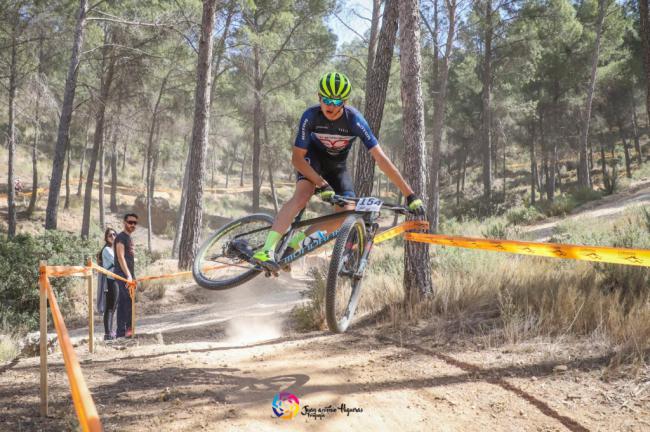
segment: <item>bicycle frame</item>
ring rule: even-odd
[[[318,223],[336,219],[344,218],[350,215],[359,215],[363,217],[367,231],[367,239],[359,267],[354,276],[356,278],[362,277],[368,262],[368,257],[373,245],[375,235],[378,229],[378,225],[375,221],[379,216],[379,212],[374,212],[350,210],[345,210],[327,215],[305,220],[300,220],[304,213],[305,207],[298,214],[291,225],[288,231],[282,237],[280,241],[280,246],[276,252],[280,257],[284,253],[290,239],[297,228],[314,225]],[[324,238],[311,243],[306,247],[297,250],[288,256],[280,260],[278,264],[283,267],[330,242],[338,236],[339,231],[338,229],[326,235]],[[239,235],[234,238],[270,229],[268,228],[259,228]],[[404,208],[399,206],[391,204],[385,206],[390,210],[397,211]],[[356,201],[359,199],[353,198],[338,197],[345,200]]]
[[[354,210],[346,210],[328,215],[302,221],[300,219],[304,211],[304,208],[296,217],[289,230],[283,237],[281,241],[281,245],[278,250],[279,254],[282,254],[286,248],[289,240],[297,228],[303,227],[330,220],[346,217],[352,214],[364,215],[368,212],[358,212]],[[278,262],[279,266],[285,266],[307,254],[325,245],[338,236],[338,229],[328,234],[323,238],[311,243],[306,247],[295,251],[291,254]]]

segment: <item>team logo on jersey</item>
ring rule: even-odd
[[[355,137],[356,136],[344,136],[340,135],[317,133],[313,133],[316,137],[327,149],[328,153],[332,154],[336,154],[341,152],[347,148]]]

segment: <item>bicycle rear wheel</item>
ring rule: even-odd
[[[361,281],[361,277],[355,275],[359,267],[363,253],[366,233],[363,217],[352,215],[347,217],[341,226],[333,251],[328,274],[326,293],[326,316],[329,329],[336,333],[342,333],[346,331],[355,312],[359,300]]]
[[[193,263],[192,270],[194,279],[199,286],[212,290],[222,290],[231,288],[244,283],[258,275],[262,270],[248,262],[245,258],[250,258],[254,251],[263,246],[267,235],[273,223],[273,218],[265,214],[253,214],[229,223],[219,229],[202,244]]]

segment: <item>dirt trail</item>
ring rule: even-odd
[[[650,431],[650,369],[642,369],[633,380],[608,378],[605,368],[611,358],[592,341],[541,340],[491,348],[487,341],[445,341],[431,327],[414,328],[405,333],[389,328],[354,326],[345,336],[321,332],[295,334],[287,325],[288,311],[299,302],[305,285],[305,275],[297,271],[271,280],[260,277],[244,286],[229,291],[208,292],[187,284],[169,295],[166,311],[139,317],[137,341],[129,345],[107,345],[98,340],[96,354],[88,355],[85,343],[76,349],[106,431],[143,431],[247,430],[372,431],[392,430],[415,431]],[[49,357],[50,418],[38,417],[38,358],[24,358],[0,367],[0,431],[49,431],[74,430],[76,421],[61,355],[57,352]],[[626,194],[584,208],[572,217],[598,217],[621,211],[625,206],[650,202],[650,183],[645,183]],[[273,397],[280,391],[288,391],[300,399],[300,413],[290,421],[275,417],[272,408]],[[331,408],[321,419],[305,415],[310,409]],[[558,221],[532,228],[538,237],[550,230]],[[86,329],[71,331],[76,340],[84,339]],[[101,335],[99,320],[95,326]],[[350,414],[340,410],[343,404]]]
[[[426,327],[415,329],[407,335],[392,330],[356,326],[346,335],[333,335],[323,331],[297,335],[283,325],[289,309],[299,300],[304,281],[286,274],[276,281],[258,278],[246,286],[226,292],[204,292],[203,304],[140,318],[137,341],[127,346],[98,344],[96,354],[90,355],[83,344],[77,350],[86,378],[107,431],[254,430],[324,430],[486,431],[562,431],[611,430],[640,431],[650,429],[650,380],[604,382],[602,368],[610,360],[589,346],[538,343],[496,348],[444,344]],[[0,430],[71,430],[76,422],[60,353],[50,355],[50,419],[38,418],[38,358],[22,359],[0,371]],[[295,419],[286,420],[275,417],[271,406],[275,393],[286,390],[299,397],[301,410]],[[319,419],[302,414],[311,408],[336,408]],[[72,333],[82,336],[84,328]],[[341,411],[342,403],[350,412]]]
[[[536,224],[526,228],[525,231],[535,239],[539,241],[547,241],[553,235],[555,227],[562,222],[569,220],[576,220],[609,217],[623,212],[632,207],[650,205],[650,180],[644,180],[631,184],[629,189],[623,192],[608,196],[596,201],[590,202],[575,209],[570,216],[562,218],[554,218],[539,224]]]

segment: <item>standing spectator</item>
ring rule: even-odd
[[[126,279],[130,282],[135,279],[134,260],[135,256],[133,243],[131,235],[135,230],[138,222],[138,216],[133,213],[129,213],[124,216],[124,230],[116,236],[114,244],[116,260],[114,273]],[[131,337],[132,333],[132,324],[131,320],[132,302],[127,283],[117,280],[117,284],[119,288],[118,301],[116,338]]]
[[[113,332],[113,322],[118,296],[118,288],[115,281],[112,276],[107,276],[102,273],[98,273],[98,286],[97,307],[100,312],[103,312],[104,328],[105,332],[104,336],[104,340],[111,340],[115,339],[115,332]],[[98,264],[110,272],[115,272],[114,263],[114,248],[113,250],[114,241],[117,235],[116,230],[109,228],[105,231],[104,238],[105,244],[97,257]]]
[[[19,196],[22,204],[24,207],[25,203],[25,197],[23,193],[24,187],[20,178],[18,177],[17,177],[14,182],[14,186],[15,196],[17,200]]]

